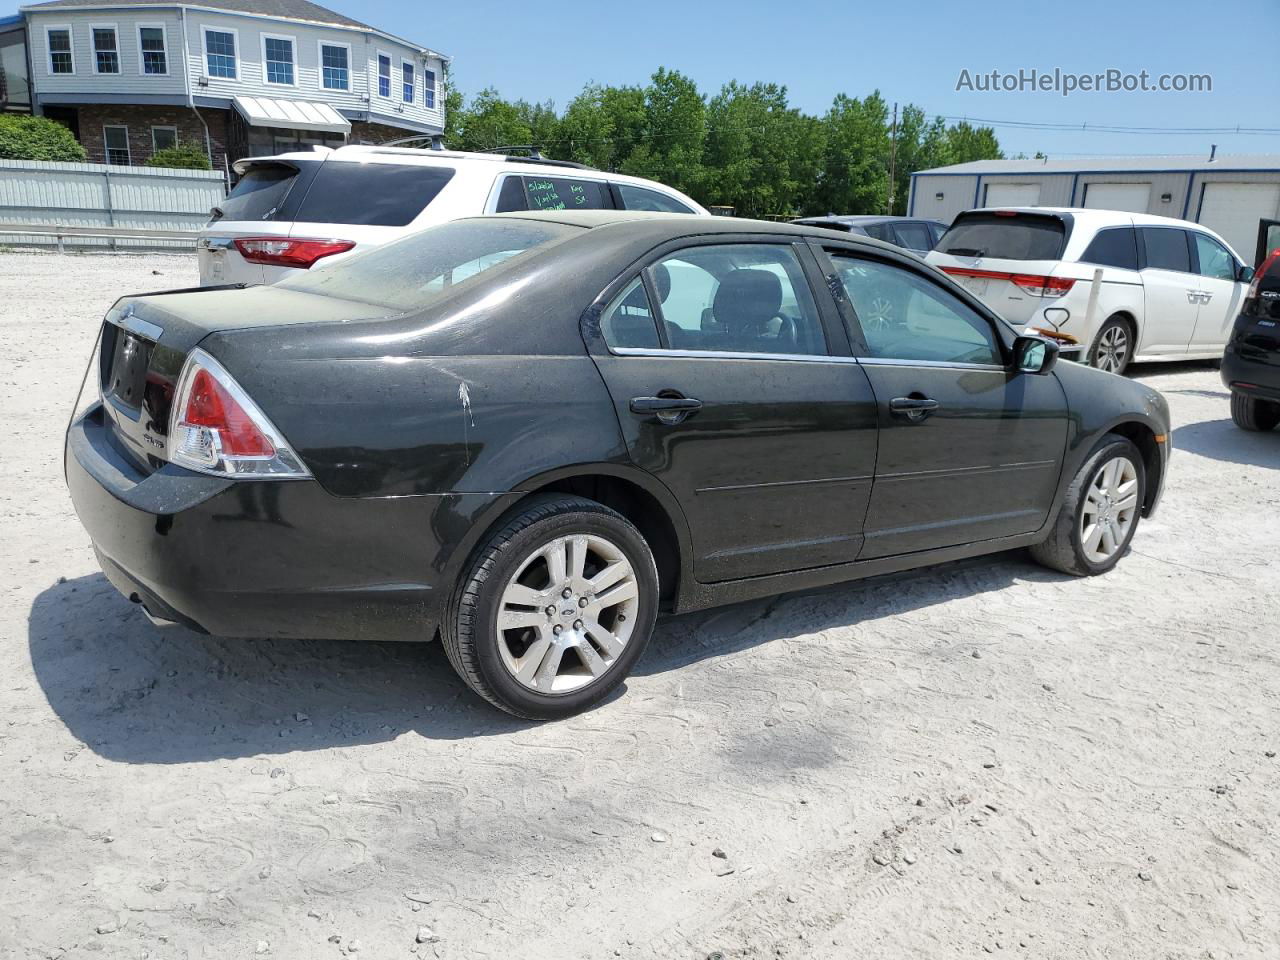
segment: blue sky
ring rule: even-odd
[[[1071,0],[1053,3],[1009,0],[885,2],[657,0],[621,5],[580,0],[538,0],[534,3],[319,0],[330,7],[453,56],[455,82],[468,94],[493,85],[506,96],[566,104],[589,80],[615,84],[641,83],[660,65],[682,70],[711,92],[728,80],[776,82],[788,86],[793,104],[813,113],[824,111],[837,91],[859,97],[879,87],[886,99],[917,103],[931,113],[1005,120],[1169,127],[1280,127],[1280,0]],[[1099,154],[1200,153],[1216,142],[1220,153],[1280,152],[1280,135],[1190,134],[1105,134],[996,127],[1006,153]],[[1212,93],[1010,93],[956,92],[962,67],[973,73],[1055,67],[1082,74],[1113,68],[1128,72],[1211,74]]]

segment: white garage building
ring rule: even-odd
[[[978,161],[912,173],[908,213],[912,216],[939,219],[949,223],[960,211],[977,207],[1014,206],[1086,207],[1148,213],[1200,222],[1224,237],[1247,263],[1255,262],[1260,220],[1280,221],[1280,155],[1223,155],[1211,160],[1204,156],[1124,157]]]

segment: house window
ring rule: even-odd
[[[168,74],[165,29],[161,26],[139,26],[139,35],[142,73],[148,75],[163,75]]]
[[[127,126],[119,125],[112,125],[103,127],[106,158],[108,164],[130,165],[130,152]]]
[[[320,48],[322,75],[322,87],[326,89],[341,90],[349,90],[349,49],[345,46],[321,43]]]
[[[378,54],[378,92],[380,96],[389,98],[391,95],[391,79],[392,59],[388,54]]]
[[[177,126],[153,126],[151,129],[153,152],[157,152],[177,146]]]
[[[263,45],[266,83],[294,85],[294,46],[292,38],[263,36]]]
[[[237,39],[234,32],[214,30],[205,28],[204,32],[207,74],[211,77],[230,79],[237,79]]]
[[[116,29],[112,26],[106,27],[92,27],[92,36],[96,72],[100,74],[118,74],[120,70],[120,64]]]
[[[412,103],[414,99],[415,73],[415,69],[413,64],[408,62],[403,62],[402,67],[402,98],[405,103]]]
[[[424,72],[424,101],[427,109],[434,109],[436,105],[436,75],[433,70],[427,69]]]
[[[74,63],[71,38],[71,31],[70,27],[55,28],[49,27],[47,31],[47,44],[49,55],[49,69],[51,74],[74,74]]]

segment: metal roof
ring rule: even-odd
[[[981,160],[918,171],[913,175],[948,174],[1073,174],[1083,172],[1179,172],[1223,170],[1272,172],[1280,170],[1280,154],[1247,154],[1235,155],[1221,154],[1211,161],[1206,154],[1193,155],[1076,157],[1060,159]]]
[[[234,107],[251,126],[272,127],[342,133],[349,134],[352,125],[332,107],[325,103],[296,100],[285,100],[256,97],[237,96],[233,100]]]

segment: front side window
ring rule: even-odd
[[[74,74],[74,63],[70,28],[49,28],[47,32],[47,43],[49,55],[49,68],[51,74]]]
[[[1218,242],[1204,234],[1193,232],[1199,263],[1199,275],[1212,278],[1233,281],[1236,277],[1236,263],[1234,257]]]
[[[988,321],[952,295],[913,271],[884,263],[833,253],[832,259],[861,326],[869,357],[894,360],[994,365],[1003,365],[1003,355],[994,329]]]
[[[436,72],[427,68],[424,72],[424,104],[427,109],[435,109],[436,105]]]
[[[1138,265],[1137,256],[1136,233],[1132,226],[1100,230],[1080,257],[1080,262],[1137,271]]]
[[[173,126],[153,126],[151,129],[154,152],[172,148],[177,145],[177,128]]]
[[[626,183],[616,183],[625,209],[633,210],[673,213],[695,213],[688,206],[660,192]]]
[[[601,321],[602,336],[610,348],[656,348],[660,346],[655,317],[641,277],[636,277],[604,311]]]
[[[120,64],[116,29],[112,27],[93,27],[92,32],[96,72],[100,74],[118,74],[120,70]]]
[[[347,47],[327,44],[321,44],[321,61],[322,85],[324,89],[349,90],[349,51]]]
[[[795,249],[786,244],[730,244],[690,248],[668,257],[649,269],[654,287],[661,300],[659,308],[670,348],[676,349],[787,355],[826,355],[827,347],[819,316]]]
[[[264,54],[265,78],[267,83],[286,85],[294,85],[294,44],[291,38],[264,36],[263,40]]]
[[[415,69],[412,63],[404,62],[402,65],[402,98],[404,103],[412,103],[414,99],[415,75]]]
[[[167,53],[165,31],[163,27],[155,26],[144,26],[139,28],[139,39],[141,55],[142,73],[149,75],[162,75],[167,74]]]
[[[389,98],[391,95],[391,73],[392,61],[390,56],[385,54],[378,54],[378,92],[380,96]]]
[[[1142,232],[1145,249],[1146,267],[1187,273],[1191,271],[1190,258],[1186,234],[1183,230],[1174,228],[1143,228]]]
[[[210,77],[229,79],[236,79],[238,69],[235,33],[227,31],[205,30],[206,64],[207,72]]]
[[[111,164],[126,165],[130,164],[130,150],[127,126],[104,126],[104,141],[107,163]]]

